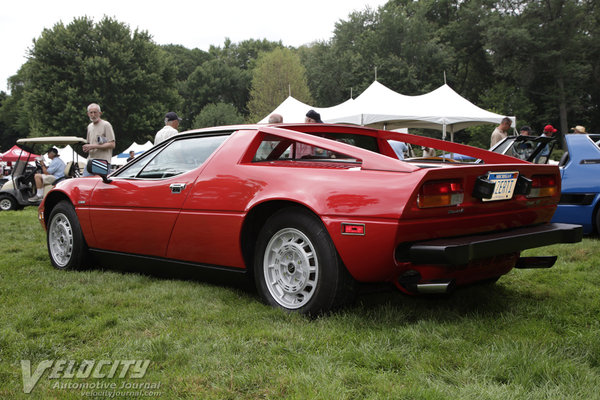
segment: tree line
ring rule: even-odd
[[[105,118],[112,123],[117,135],[117,151],[133,142],[152,140],[167,111],[175,111],[183,118],[181,129],[259,121],[290,94],[299,100],[320,107],[332,106],[359,94],[373,82],[376,70],[378,81],[397,92],[409,95],[423,94],[447,83],[461,95],[483,108],[506,115],[515,115],[520,125],[529,125],[539,134],[545,124],[552,123],[564,134],[574,125],[585,125],[588,131],[600,131],[600,3],[595,0],[423,0],[391,0],[380,8],[356,11],[337,22],[332,38],[295,48],[279,42],[251,39],[234,44],[229,40],[206,51],[176,45],[157,45],[148,31],[131,30],[127,24],[105,17],[97,22],[85,17],[44,29],[29,50],[28,59],[9,81],[10,93],[0,92],[0,149],[7,150],[19,137],[61,135],[84,136],[87,123],[86,106],[93,101],[102,106]],[[489,142],[490,126],[467,128],[456,135],[459,141],[485,148]]]

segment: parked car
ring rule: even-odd
[[[47,147],[53,145],[58,145],[62,146],[86,143],[85,139],[72,136],[56,136],[52,137],[42,137],[18,139],[16,143],[24,149],[15,161],[11,173],[7,178],[0,188],[0,211],[17,210],[21,209],[27,206],[38,206],[41,201],[30,202],[28,199],[35,194],[36,188],[34,178],[35,174],[42,171],[36,160],[31,156],[34,147]],[[79,176],[79,165],[76,161],[66,163],[64,179]],[[56,182],[44,185],[44,195],[47,194]]]
[[[549,223],[559,199],[560,181],[558,166],[533,164],[485,150],[424,137],[352,126],[318,124],[256,125],[203,129],[180,134],[160,144],[108,176],[107,161],[91,160],[87,168],[100,176],[64,180],[49,192],[39,209],[39,219],[46,230],[50,261],[58,269],[78,268],[92,262],[158,263],[169,267],[192,266],[217,273],[245,274],[254,279],[258,292],[266,303],[287,310],[310,314],[325,312],[345,304],[353,295],[357,282],[390,282],[407,294],[448,292],[453,286],[497,279],[514,268],[551,267],[557,257],[520,257],[520,250],[552,244],[581,241],[581,226]],[[388,143],[390,139],[470,156],[483,161],[482,165],[399,161]]]
[[[497,153],[506,155],[537,164],[545,164],[550,162],[549,157],[556,143],[556,138],[541,136],[508,136],[496,144],[489,150]],[[410,161],[428,161],[439,162],[441,158],[446,162],[477,163],[483,163],[481,159],[477,159],[467,155],[456,153],[443,153],[435,157],[412,157]]]
[[[598,178],[600,171],[600,134],[570,134],[565,136],[566,148],[562,158],[559,163],[562,181],[561,197],[555,214],[552,221],[573,223],[582,225],[585,234],[596,233],[600,232],[600,182]]]
[[[491,150],[494,152],[507,155],[537,164],[545,164],[549,163],[551,154],[556,144],[556,137],[536,136],[526,136],[520,135],[518,136],[510,136],[497,143]]]

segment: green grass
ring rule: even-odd
[[[528,255],[559,254],[559,262],[550,270],[514,270],[495,285],[468,287],[443,298],[411,297],[392,291],[359,296],[356,304],[327,317],[313,319],[284,313],[261,304],[253,291],[233,286],[220,286],[196,280],[176,280],[99,269],[84,271],[58,271],[52,268],[46,251],[45,234],[36,219],[36,209],[30,208],[23,211],[0,213],[2,236],[0,267],[0,398],[82,398],[80,391],[53,388],[54,383],[82,382],[86,380],[50,379],[46,371],[31,394],[24,394],[20,360],[31,360],[32,369],[43,360],[151,360],[146,376],[139,382],[160,382],[160,398],[213,399],[388,399],[600,399],[600,246],[595,236],[575,245],[560,245],[529,251]],[[123,379],[113,378],[100,381],[120,383]]]

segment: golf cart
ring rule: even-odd
[[[30,202],[28,199],[34,195],[36,191],[35,181],[34,177],[36,173],[41,173],[41,167],[38,160],[35,159],[32,148],[36,146],[56,146],[63,147],[68,145],[81,144],[85,144],[86,140],[80,137],[68,136],[57,136],[55,137],[42,137],[21,139],[17,140],[17,144],[21,147],[22,151],[18,158],[13,164],[12,172],[8,179],[0,189],[0,211],[13,210],[21,209],[26,206],[38,206],[42,201]],[[51,184],[44,184],[44,195],[61,180],[81,176],[81,172],[85,166],[85,161],[79,161],[79,155],[73,150],[73,154],[72,161],[66,162],[65,173],[64,178],[60,178]],[[29,164],[35,162],[35,165]]]

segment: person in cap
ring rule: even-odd
[[[87,128],[87,144],[83,144],[83,151],[89,154],[87,158],[94,159],[100,159],[107,160],[110,165],[113,151],[116,145],[115,136],[111,123],[101,118],[102,112],[99,105],[95,103],[90,103],[87,108],[87,114],[91,122],[90,123]],[[89,176],[90,174],[85,168],[84,172],[84,176]]]
[[[556,134],[557,130],[551,125],[549,124],[544,127],[543,132],[541,136],[546,137],[552,137],[555,132]],[[548,145],[546,145],[542,151],[537,155],[534,162],[539,164],[540,157],[544,157],[548,158],[550,154],[550,149]]]
[[[494,130],[491,135],[490,148],[494,147],[497,143],[501,141],[508,136],[508,130],[510,129],[512,122],[510,118],[504,117],[499,125]]]
[[[519,134],[522,136],[530,136],[531,134],[531,128],[528,126],[522,126],[519,131]]]
[[[157,145],[173,136],[179,134],[177,129],[179,125],[179,121],[181,120],[175,112],[168,112],[165,116],[164,120],[165,126],[160,130],[156,133],[154,145]]]
[[[36,195],[27,200],[31,202],[36,202],[42,200],[43,196],[43,190],[44,184],[53,184],[58,179],[64,177],[65,164],[59,157],[58,150],[55,148],[51,148],[48,152],[48,157],[51,161],[47,168],[42,157],[38,161],[43,172],[35,174],[34,178],[36,186]]]
[[[556,130],[552,125],[549,124],[544,127],[542,136],[545,136],[550,137],[555,133],[557,132],[557,128]]]
[[[305,123],[323,123],[323,122],[319,113],[311,109],[311,110],[308,111],[305,118]]]
[[[584,126],[578,125],[577,126],[573,128],[572,127],[573,133],[580,134],[585,134],[587,133]]]

